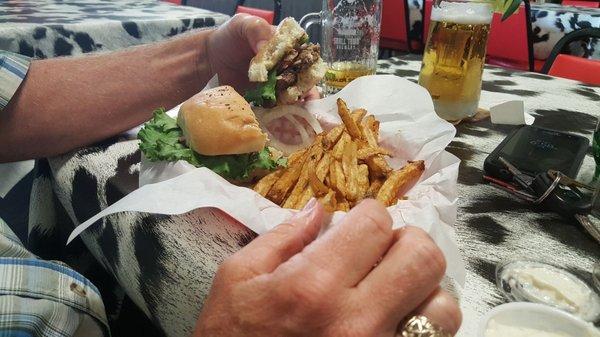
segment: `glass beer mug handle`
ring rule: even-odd
[[[320,24],[322,19],[322,12],[316,12],[314,13],[309,13],[304,16],[301,18],[299,23],[302,28],[306,31],[308,32],[310,28],[313,24]]]

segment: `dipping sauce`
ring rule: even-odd
[[[516,261],[505,265],[499,271],[499,284],[508,296],[518,301],[526,301],[547,304],[569,312],[587,321],[596,321],[600,316],[600,297],[592,288],[575,276],[567,271],[547,264],[530,261]]]
[[[491,319],[488,323],[485,333],[485,337],[576,337],[572,335],[562,332],[542,330],[534,328],[510,325],[498,322],[494,319]],[[576,336],[579,337],[600,337],[600,333],[591,325],[586,336]]]

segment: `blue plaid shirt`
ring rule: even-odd
[[[104,305],[98,290],[90,281],[61,262],[41,260],[28,251],[4,221],[0,218],[0,337],[35,337],[39,336],[58,337],[80,336],[85,337],[110,336]],[[19,87],[27,72],[30,60],[26,57],[0,50],[0,111],[5,107]]]

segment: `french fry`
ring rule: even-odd
[[[385,181],[379,190],[376,196],[376,199],[383,203],[386,207],[392,205],[396,201],[398,197],[397,188],[400,183],[401,175],[400,170],[391,173]]]
[[[281,207],[286,208],[294,209],[301,196],[301,195],[305,190],[306,185],[306,181],[304,181],[301,188],[299,188],[300,184],[297,183],[292,190],[289,195],[281,205]],[[297,181],[300,182],[300,179]]]
[[[330,150],[338,141],[344,130],[344,125],[338,125],[329,131],[323,138],[323,145],[325,149]]]
[[[329,192],[329,188],[318,178],[315,168],[313,167],[314,168],[309,168],[309,175],[308,173],[309,181],[309,186],[312,191],[313,191],[315,196],[320,197],[321,197],[325,195]]]
[[[284,171],[282,170],[277,170],[267,175],[257,182],[257,183],[254,187],[254,191],[265,197],[271,188],[279,178],[280,178]]]
[[[411,161],[406,165],[399,170],[404,173],[403,174],[401,182],[398,188],[398,192],[403,195],[408,189],[412,185],[420,178],[425,169],[425,165],[423,160],[416,161]]]
[[[364,137],[367,142],[368,142],[369,146],[374,148],[378,147],[378,140],[375,136],[373,132],[374,131],[369,128],[369,124],[368,121],[369,117],[373,117],[370,115],[365,118],[361,123],[363,127]]]
[[[353,119],[357,126],[361,135],[361,137],[360,141],[364,141],[364,134],[363,127],[361,123],[363,118],[364,118],[367,113],[367,111],[368,110],[360,108],[362,109],[355,109],[351,114],[352,119]]]
[[[418,179],[424,170],[424,161],[414,161],[416,162],[411,162],[399,170],[392,172],[377,193],[376,199],[382,202],[386,206],[390,206],[396,203],[398,199],[400,191]]]
[[[366,195],[369,188],[369,173],[368,166],[364,164],[360,164],[362,165],[358,165],[358,175],[357,179],[358,187],[358,196],[357,200],[359,200],[364,199]]]
[[[369,167],[371,176],[375,178],[380,177],[385,177],[393,170],[388,164],[383,157],[379,156],[374,156],[367,159],[366,163]]]
[[[326,178],[329,171],[330,164],[331,160],[331,154],[327,152],[324,152],[323,156],[319,162],[316,169],[316,174],[320,181],[325,181]]]
[[[322,139],[322,136],[317,136],[318,139],[313,143],[313,145],[309,148],[307,158],[303,165],[301,173],[296,184],[287,198],[281,207],[288,208],[293,208],[299,201],[308,183],[308,172],[310,167],[315,167],[320,160],[323,154],[323,148],[322,143],[319,139]]]
[[[339,194],[336,198],[336,208],[338,211],[342,211],[347,212],[350,210],[350,205],[348,201],[343,197],[340,197]]]
[[[292,208],[298,209],[302,209],[308,202],[313,196],[315,196],[310,186],[307,186],[307,187],[301,195],[297,202]]]
[[[383,177],[393,170],[391,168],[387,163],[384,158],[380,155],[376,155],[370,157],[366,159],[366,163],[369,167],[372,177]],[[370,146],[370,147],[375,148],[379,148],[378,141],[373,131],[369,126],[369,120],[372,115],[368,115],[363,121],[363,129],[365,136],[365,138]]]
[[[342,160],[342,166],[345,178],[346,178],[346,198],[351,201],[356,201],[358,197],[358,171],[357,152],[357,148],[356,143],[352,142],[347,143],[344,152]]]
[[[343,156],[343,153],[345,149],[347,143],[351,142],[351,137],[345,132],[344,131],[338,141],[333,148],[332,153],[334,158],[338,160],[341,160]]]
[[[287,166],[289,167],[293,165],[294,165],[300,158],[301,160],[308,150],[309,149],[304,149],[300,150],[291,154],[288,158],[287,162]]]
[[[380,123],[378,120],[377,121],[373,115],[370,115],[363,119],[363,127],[369,129],[374,136],[375,136],[375,140],[378,140],[379,136],[379,129]]]
[[[330,175],[332,182],[333,187],[341,196],[345,197],[347,193],[346,188],[346,179],[343,172],[342,164],[338,161],[333,161],[330,168]]]
[[[379,147],[365,147],[367,148],[362,148],[358,150],[357,157],[359,160],[365,160],[371,157],[378,155],[383,155],[387,156],[391,155],[389,151],[383,148]]]
[[[320,202],[328,212],[333,213],[337,208],[336,196],[336,192],[334,190],[330,189],[328,193],[324,196],[323,197],[318,199]]]
[[[368,110],[360,108],[362,109],[355,109],[351,114],[352,118],[359,127],[360,127],[360,123],[367,113],[367,111]]]
[[[328,186],[333,187],[337,186],[337,179],[336,181],[337,174],[335,174],[336,169],[335,168],[335,161],[333,158],[331,162],[330,161],[329,173],[327,177],[326,178],[327,184]]]
[[[287,195],[288,191],[290,191],[298,180],[302,170],[303,165],[306,160],[308,156],[304,155],[299,158],[291,165],[287,168],[281,176],[280,179],[275,182],[272,187],[267,194],[267,198],[280,206],[283,203]]]
[[[378,178],[372,180],[365,196],[365,198],[376,198],[377,195],[379,191],[385,180],[380,178]]]
[[[352,160],[352,150],[353,144],[355,147],[355,144],[351,141],[345,144],[342,155],[341,161],[344,175],[347,177],[349,176],[351,170]]]
[[[353,138],[358,139],[362,139],[362,135],[359,128],[354,120],[350,115],[349,109],[344,101],[340,98],[337,99],[338,112],[348,132]]]

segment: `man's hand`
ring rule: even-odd
[[[218,74],[221,83],[231,85],[239,92],[243,93],[249,86],[248,75],[248,70],[250,61],[258,51],[259,47],[272,37],[275,31],[275,27],[269,24],[264,19],[246,14],[237,14],[230,20],[218,28],[208,39],[206,45],[206,56],[208,57],[209,67],[212,74]]]
[[[412,226],[395,231],[391,229],[392,221],[385,208],[376,201],[366,200],[354,208],[340,223],[329,230],[320,238],[315,240],[323,224],[324,215],[322,207],[314,201],[289,221],[260,236],[222,264],[215,278],[212,289],[198,321],[195,336],[246,336],[308,336],[312,337],[333,336],[337,337],[350,336],[396,336],[398,327],[406,317],[422,314],[452,334],[460,327],[461,316],[458,306],[451,296],[438,288],[445,269],[445,260],[440,250],[425,232]]]

